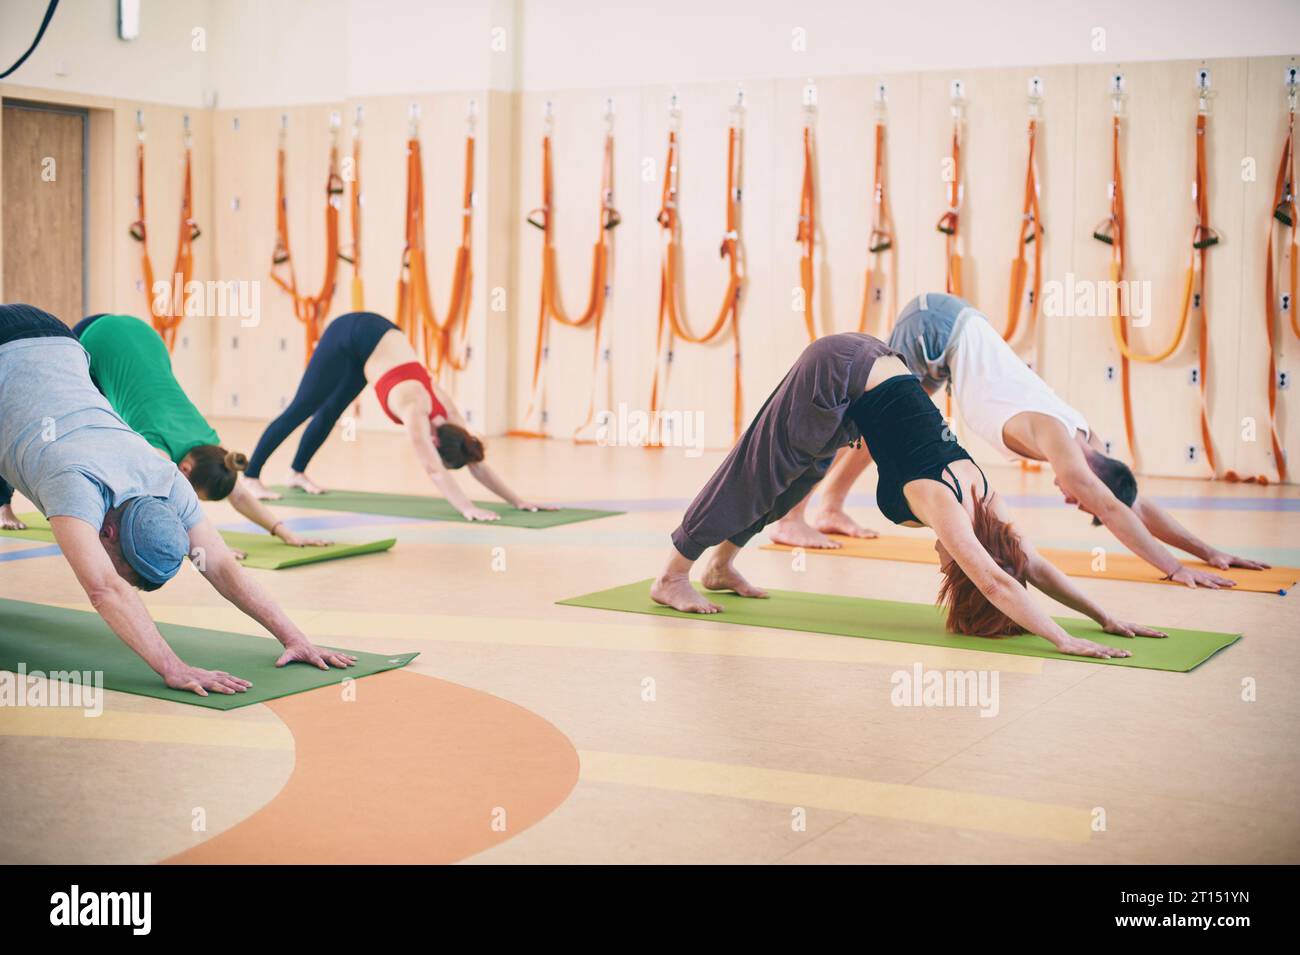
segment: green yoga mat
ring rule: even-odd
[[[248,555],[240,564],[248,568],[278,570],[338,559],[386,551],[396,544],[395,538],[363,543],[338,543],[322,547],[297,547],[286,544],[276,538],[266,534],[234,532],[221,532],[223,538],[229,546]],[[20,519],[29,526],[25,531],[0,531],[0,537],[4,537],[54,543],[55,539],[47,520],[38,513],[20,515]]]
[[[279,570],[333,560],[387,551],[396,544],[395,538],[359,543],[336,543],[319,547],[299,547],[288,545],[278,539],[266,534],[231,532],[222,532],[222,536],[228,545],[247,554],[241,565],[249,568]]]
[[[417,495],[404,495],[344,490],[333,490],[317,496],[283,486],[274,486],[273,489],[284,496],[271,505],[400,517],[424,520],[470,523],[446,499]],[[491,525],[538,529],[544,529],[617,515],[624,512],[575,508],[534,512],[515,510],[506,504],[497,502],[475,502],[477,506],[501,514],[501,519]]]
[[[20,662],[28,672],[103,671],[103,687],[133,694],[222,710],[234,709],[405,666],[419,653],[385,655],[345,650],[359,659],[354,667],[324,671],[307,664],[295,663],[278,669],[274,665],[283,648],[273,639],[160,623],[159,630],[178,655],[191,666],[228,672],[254,683],[245,693],[230,695],[211,693],[206,697],[170,688],[93,613],[0,598],[0,669],[17,672]]]
[[[1056,651],[1045,639],[1032,635],[997,638],[983,638],[946,633],[939,609],[928,605],[786,591],[771,591],[769,599],[748,599],[729,593],[701,592],[724,609],[721,614],[703,615],[683,613],[654,603],[649,596],[650,579],[558,602],[566,605],[721,623],[885,640],[897,642],[1181,672],[1191,670],[1242,637],[1238,634],[1168,629],[1169,638],[1126,638],[1102,633],[1093,621],[1056,617],[1065,630],[1075,636],[1133,651],[1133,657],[1105,659],[1065,655]]]

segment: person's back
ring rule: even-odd
[[[148,323],[129,315],[105,314],[83,324],[79,339],[90,357],[91,376],[110,404],[130,427],[143,436],[149,444],[164,451],[176,464],[196,446],[220,444],[219,437],[190,400],[174,377],[170,356],[162,339]]]
[[[1058,420],[1073,434],[1078,431],[1088,436],[1088,425],[1082,414],[1062,400],[1040,376],[1006,343],[984,314],[959,297],[939,293],[925,293],[906,305],[890,337],[890,347],[902,354],[909,368],[931,393],[950,382],[956,407],[969,429],[1010,460],[1021,456],[1007,446],[1003,430],[1009,420],[1023,414],[1041,414]]]
[[[981,313],[975,312],[967,317],[955,334],[955,345],[949,349],[949,364],[957,408],[969,428],[1008,459],[1020,458],[1019,454],[1007,445],[1004,430],[1010,420],[1024,414],[1036,414],[1055,419],[1065,426],[1072,438],[1076,431],[1087,437],[1089,430],[1084,416],[1063,400],[1004,340]]]
[[[0,345],[0,473],[47,515],[77,516],[98,529],[106,511],[141,493],[166,498],[173,496],[178,481],[184,483],[174,466],[162,460],[116,413],[90,380],[88,355],[73,337],[26,337]],[[187,506],[192,495],[182,495]]]

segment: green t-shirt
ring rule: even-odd
[[[191,449],[201,445],[220,445],[220,438],[183,391],[173,374],[170,356],[162,339],[149,323],[128,315],[102,315],[83,332],[80,342],[89,354],[91,375],[113,409],[152,446],[165,452],[174,463],[179,463]]]

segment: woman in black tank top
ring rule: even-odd
[[[950,466],[957,461],[969,461],[978,469],[969,455],[958,443],[933,402],[926,394],[917,380],[909,375],[900,375],[889,379],[861,395],[848,409],[848,414],[857,427],[879,469],[877,503],[885,517],[897,525],[919,524],[902,490],[909,481],[920,479],[936,480],[950,488],[959,503],[963,500],[963,490]],[[980,469],[983,486],[981,499],[987,499],[989,488],[987,478]]]
[[[1163,635],[1114,620],[1045,560],[1012,528],[982,472],[953,436],[934,404],[895,353],[871,335],[830,335],[809,345],[691,506],[673,536],[674,553],[650,591],[654,601],[686,612],[715,613],[722,609],[696,593],[688,578],[692,565],[708,547],[716,547],[702,581],[706,589],[754,597],[768,596],[737,573],[732,563],[740,548],[765,525],[780,519],[809,495],[839,449],[861,438],[880,469],[878,504],[893,523],[930,526],[935,532],[945,580],[939,598],[948,608],[948,626],[955,632],[992,636],[1029,632],[1045,637],[1062,652],[1095,657],[1128,656],[1130,652],[1069,635],[1027,595],[1026,582],[1094,618],[1110,633]],[[978,474],[980,487],[959,478],[958,470],[970,473],[963,462]]]

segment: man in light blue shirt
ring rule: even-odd
[[[237,693],[252,685],[237,676],[188,666],[165,643],[134,589],[156,590],[176,575],[188,555],[217,591],[269,630],[286,647],[277,665],[300,660],[323,668],[351,666],[355,658],[314,647],[264,590],[242,571],[220,536],[203,515],[190,484],[172,463],[157,453],[114,412],[90,379],[88,356],[65,323],[38,309],[24,305],[0,305],[0,477],[0,505],[8,505],[14,486],[48,518],[54,535],[91,602],[115,633],[172,686],[206,696],[208,692]]]

